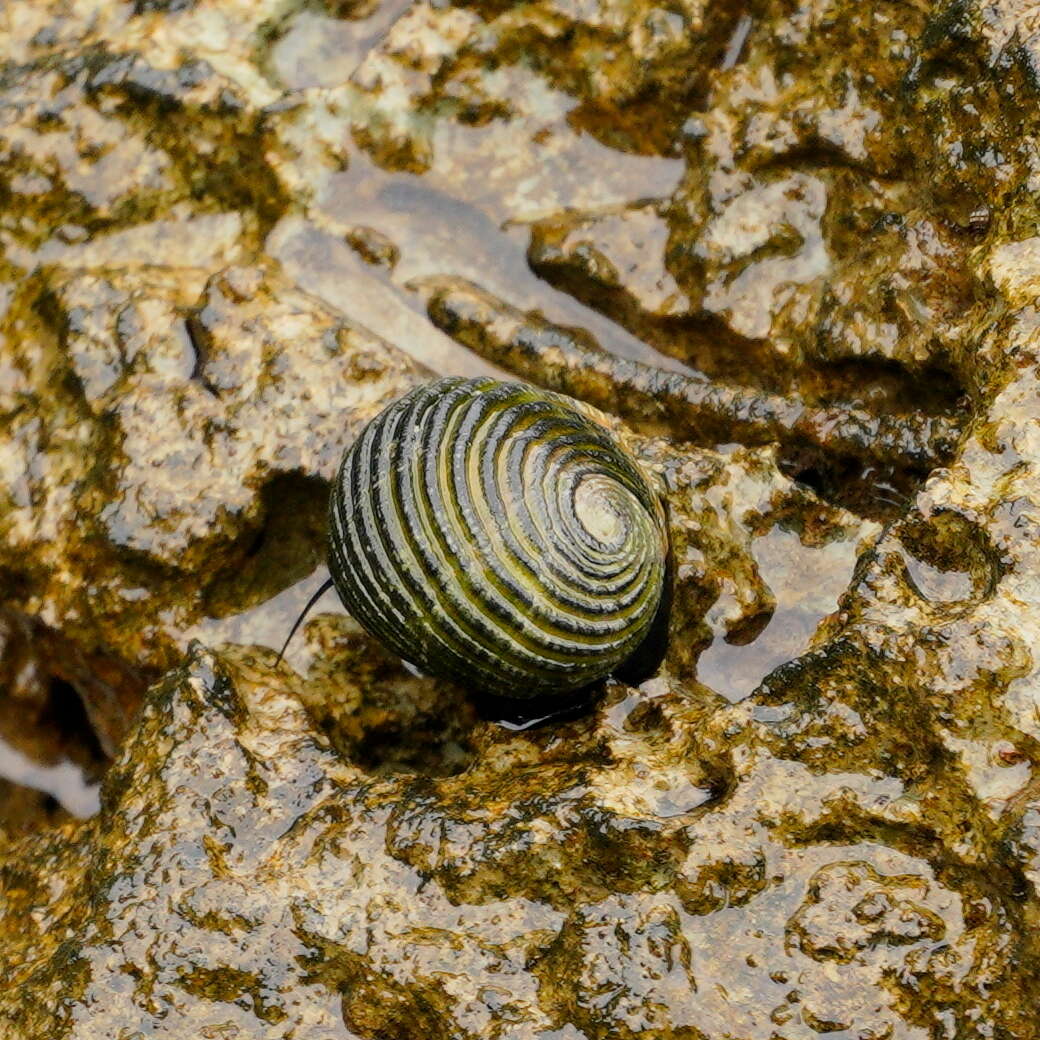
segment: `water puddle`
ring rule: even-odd
[[[848,587],[855,564],[862,535],[836,540],[820,546],[805,546],[796,532],[775,527],[753,542],[753,552],[761,577],[776,597],[776,609],[768,623],[758,636],[747,645],[732,645],[724,640],[720,624],[713,642],[698,660],[698,680],[734,703],[747,698],[774,668],[798,656],[806,650],[821,620],[836,609],[838,600]]]
[[[937,603],[946,604],[970,601],[975,594],[975,584],[971,574],[965,571],[953,570],[944,570],[907,553],[904,558],[908,574],[915,589],[926,600]]]
[[[280,651],[292,627],[309,600],[328,578],[328,569],[321,565],[305,578],[288,587],[273,597],[245,611],[222,618],[205,618],[180,633],[180,642],[185,649],[192,640],[198,640],[207,646],[218,646],[225,643],[250,646],[257,645]],[[285,651],[284,660],[300,674],[307,674],[315,655],[301,632],[297,632]],[[348,614],[332,588],[314,606],[308,617],[324,614]]]
[[[95,814],[99,807],[99,785],[87,780],[81,768],[67,759],[53,764],[41,764],[0,739],[0,777],[14,783],[49,795],[71,814],[80,818],[86,818]]]
[[[269,58],[271,70],[289,90],[335,86],[348,80],[368,52],[375,46],[397,19],[409,6],[409,0],[385,0],[376,6],[370,17],[355,19],[335,18],[307,9],[298,12],[285,32],[271,48]]]
[[[504,373],[481,359],[432,326],[420,309],[416,298],[411,298],[362,261],[345,241],[299,218],[291,217],[280,222],[268,239],[265,250],[282,264],[289,275],[299,286],[337,309],[350,320],[399,347],[438,375],[491,376],[502,378]]]
[[[383,233],[401,250],[391,278],[400,287],[429,276],[456,276],[470,280],[522,310],[538,309],[553,323],[584,327],[611,353],[677,370],[685,370],[681,362],[657,351],[608,318],[569,295],[555,289],[532,272],[527,260],[530,232],[523,206],[488,197],[485,207],[456,197],[431,173],[421,176],[383,171],[363,153],[354,152],[348,170],[331,176],[318,200],[319,211],[337,221],[357,220]],[[666,163],[667,174],[658,187],[664,190],[675,183],[675,161],[643,157],[628,157],[638,165],[626,175],[639,182],[643,164]]]

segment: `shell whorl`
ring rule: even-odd
[[[472,686],[515,698],[576,689],[606,675],[631,655],[647,634],[664,590],[667,539],[661,504],[636,462],[607,429],[566,398],[519,383],[448,378],[415,389],[375,417],[345,454],[330,499],[329,567],[343,604],[370,633],[427,673],[455,678]]]

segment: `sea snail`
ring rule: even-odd
[[[608,675],[631,656],[647,636],[663,596],[668,546],[664,513],[659,498],[637,462],[586,408],[569,398],[519,383],[448,377],[413,390],[378,414],[345,453],[330,496],[328,567],[339,595],[349,612],[371,635],[428,674],[452,678],[481,691],[519,700],[576,690]]]

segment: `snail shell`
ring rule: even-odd
[[[660,603],[665,581],[667,537],[662,505],[638,464],[607,429],[568,398],[519,383],[449,377],[415,389],[379,414],[345,453],[330,499],[329,569],[343,604],[372,635],[427,673],[455,679],[489,692],[518,699],[574,690],[605,676],[632,655],[647,634]]]

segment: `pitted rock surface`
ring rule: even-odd
[[[222,268],[210,276],[197,269],[121,269],[41,275],[28,281],[8,313],[11,341],[8,357],[21,382],[5,403],[11,418],[1,454],[8,479],[0,568],[30,592],[18,606],[84,649],[89,669],[111,680],[84,695],[107,746],[114,747],[147,681],[177,660],[180,635],[194,621],[241,598],[244,579],[262,583],[288,549],[281,539],[295,536],[304,553],[290,564],[301,578],[317,561],[301,542],[323,519],[323,482],[330,478],[347,443],[381,407],[423,377],[421,368],[367,331],[352,326],[319,302],[293,288],[269,264]],[[58,662],[58,674],[83,686],[74,665]]]
[[[864,1035],[907,1035],[904,1014],[922,991],[943,995],[939,1026],[951,1000],[966,1013],[1001,1007],[1006,968],[1024,945],[1007,940],[1002,912],[986,898],[990,879],[929,863],[929,850],[851,836],[812,839],[837,813],[913,826],[914,812],[899,781],[856,773],[819,773],[770,753],[750,719],[667,690],[652,698],[615,684],[593,718],[534,735],[511,736],[485,723],[472,733],[479,763],[461,776],[379,778],[348,764],[324,742],[280,673],[243,653],[218,657],[196,647],[184,666],[153,691],[130,739],[105,780],[101,810],[78,847],[54,837],[37,854],[59,880],[57,894],[21,875],[15,847],[3,865],[10,908],[34,922],[17,949],[6,952],[6,978],[49,999],[29,1018],[18,1000],[0,1004],[12,1035],[101,1036],[124,1031],[172,1036],[627,1036],[773,1035],[779,1025],[792,1037],[856,1027]],[[740,732],[740,756],[728,756],[720,736]]]
[[[752,4],[232,0],[11,0],[0,14],[0,779],[6,799],[0,855],[0,1031],[14,1040],[168,1037],[388,1040],[811,1040],[1035,1040],[1040,997],[1040,378],[1037,50],[1032,11],[1017,2],[863,6],[840,0]],[[320,579],[327,488],[342,450],[385,403],[432,374],[513,373],[605,408],[666,496],[675,570],[665,659],[639,687],[611,680],[587,715],[521,734],[487,721],[460,687],[413,675],[325,602],[279,666],[274,651]]]

